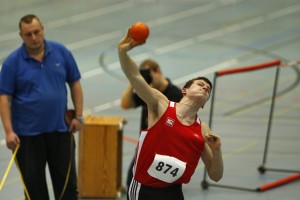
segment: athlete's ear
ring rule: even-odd
[[[186,95],[186,88],[183,88],[182,91],[183,96]]]

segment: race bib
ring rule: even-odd
[[[153,162],[147,171],[149,175],[162,181],[169,183],[175,182],[177,180],[182,176],[186,168],[186,163],[174,157],[156,154]]]

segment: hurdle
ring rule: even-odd
[[[300,170],[289,170],[283,169],[269,168],[265,167],[266,163],[269,145],[273,116],[273,114],[277,92],[278,81],[280,72],[280,67],[289,65],[278,60],[268,62],[250,66],[246,66],[232,69],[228,69],[222,70],[215,72],[213,80],[213,86],[211,100],[211,104],[209,118],[209,125],[211,129],[212,127],[213,115],[215,98],[217,78],[226,75],[251,71],[260,70],[272,67],[276,67],[276,71],[273,89],[271,100],[270,113],[269,112],[267,131],[265,141],[264,151],[262,164],[256,169],[262,174],[267,171],[288,172],[293,172],[297,174],[289,176],[273,182],[262,185],[256,188],[251,188],[236,186],[225,185],[219,184],[211,183],[207,181],[207,175],[206,168],[204,168],[204,172],[203,179],[201,185],[203,189],[208,189],[209,186],[240,190],[255,192],[263,192],[291,182],[300,179]],[[299,65],[299,62],[295,63]]]

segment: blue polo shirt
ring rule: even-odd
[[[19,135],[30,136],[37,135],[41,133],[57,131],[62,132],[67,132],[67,127],[64,120],[64,114],[67,109],[67,90],[66,83],[73,83],[81,78],[77,65],[70,51],[65,48],[62,44],[56,42],[45,40],[45,50],[44,57],[41,63],[29,56],[25,49],[25,44],[10,54],[3,63],[0,75],[0,94],[10,95],[12,99],[11,104],[11,109],[12,125],[15,132]]]

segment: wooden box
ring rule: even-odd
[[[122,150],[123,124],[125,123],[125,119],[121,117],[88,116],[85,119],[84,126],[79,133],[78,149],[79,153],[78,160],[78,187],[79,197],[84,198],[117,198],[121,196],[122,182]]]

